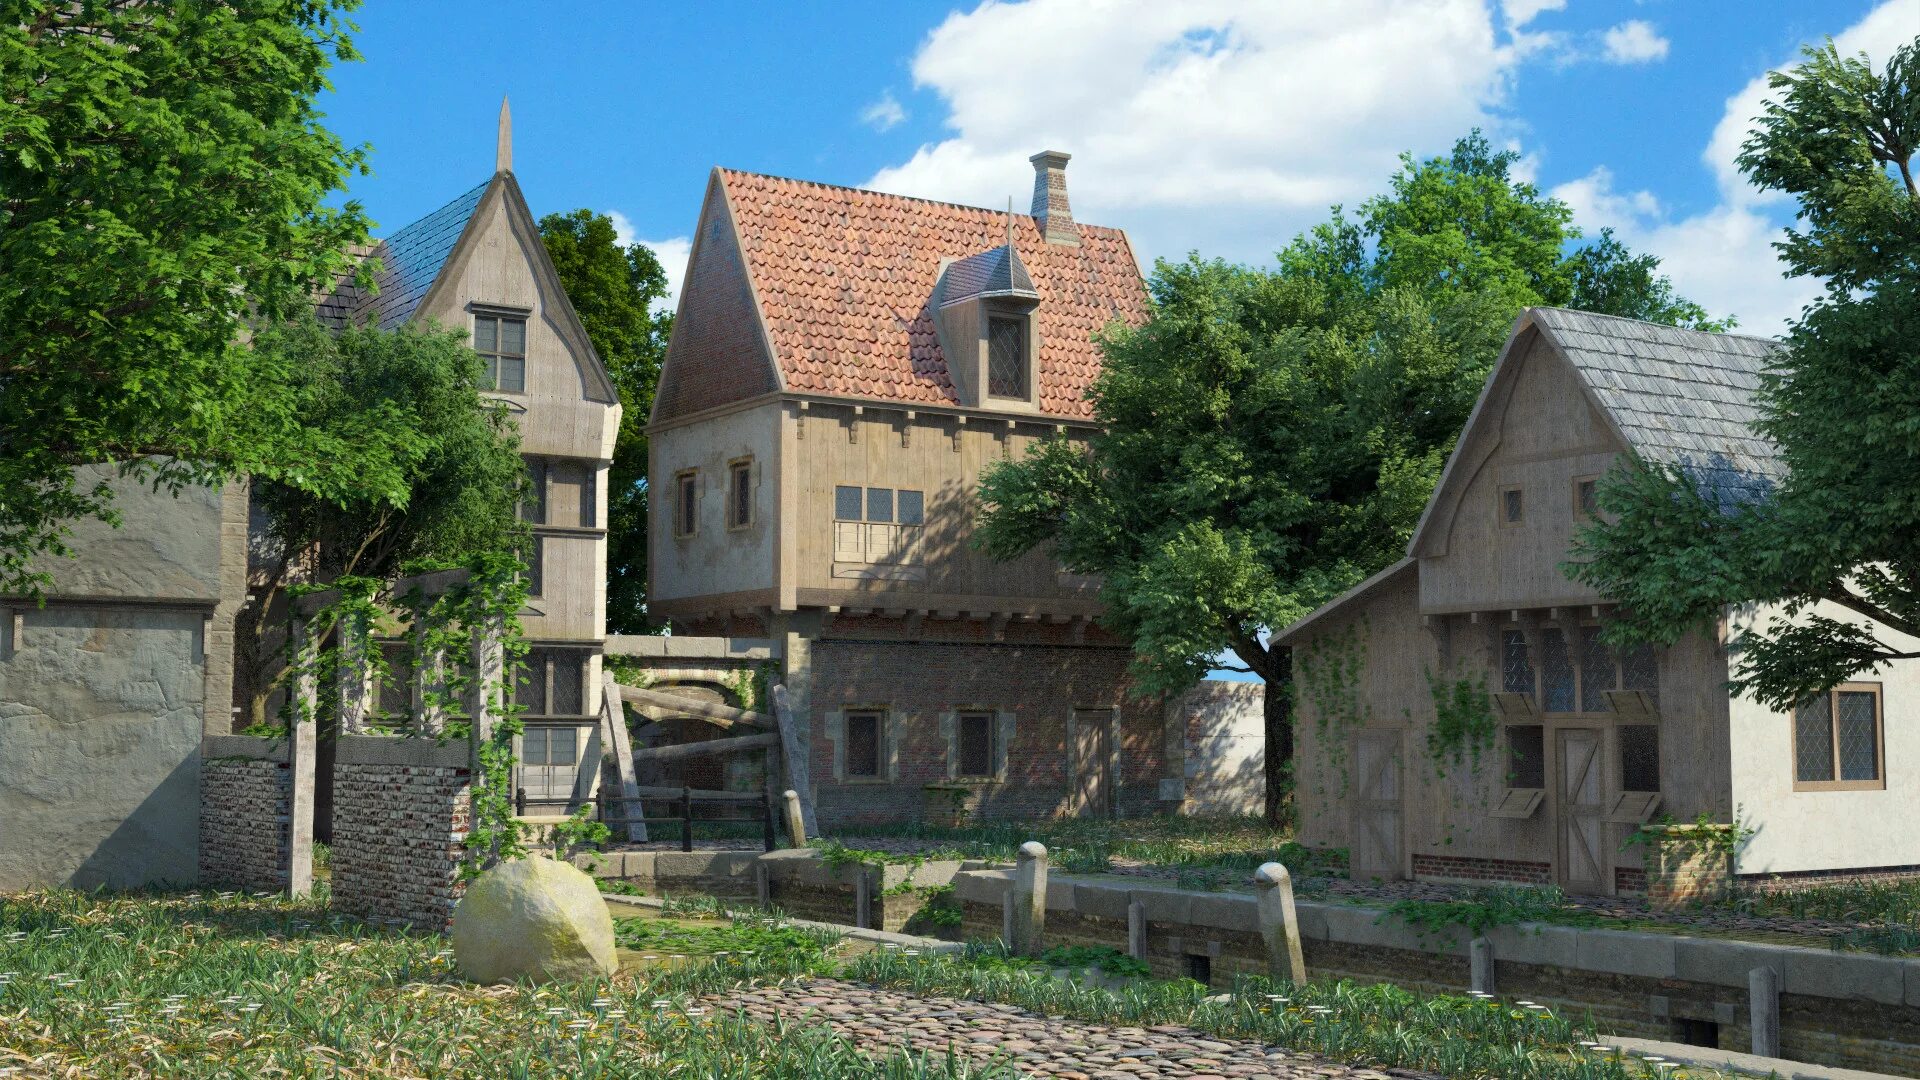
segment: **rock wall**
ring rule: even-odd
[[[445,930],[463,887],[457,876],[470,821],[470,772],[452,765],[353,761],[348,744],[372,741],[406,743],[411,739],[344,738],[335,764],[331,888],[335,909],[372,920],[409,924],[418,930]]]
[[[201,882],[257,891],[278,891],[287,887],[289,871],[289,833],[291,774],[282,754],[280,760],[233,757],[207,760],[202,764],[201,783],[199,869]]]

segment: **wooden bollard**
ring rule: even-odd
[[[1013,940],[1009,945],[1016,955],[1037,956],[1042,952],[1046,911],[1048,853],[1045,846],[1036,841],[1028,841],[1018,849],[1013,886]]]
[[[797,791],[788,788],[784,793],[783,798],[785,819],[792,847],[801,848],[806,846],[807,838],[800,797]]]
[[[1269,974],[1276,979],[1287,978],[1296,984],[1305,984],[1306,976],[1290,874],[1284,866],[1274,861],[1260,865],[1254,876],[1257,898],[1257,915],[1266,953]]]

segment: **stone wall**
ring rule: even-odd
[[[1495,990],[1501,998],[1532,1000],[1573,1015],[1591,1014],[1602,1033],[1676,1041],[1680,1019],[1717,1024],[1720,1048],[1744,1052],[1749,1046],[1748,979],[1753,968],[1771,966],[1781,975],[1781,1039],[1784,1056],[1794,1060],[1902,1075],[1920,1075],[1920,960],[1727,940],[1549,925],[1501,926],[1488,932],[1495,956]],[[1080,944],[1127,948],[1127,907],[1138,900],[1147,920],[1147,959],[1157,976],[1189,976],[1203,967],[1214,987],[1225,988],[1237,974],[1265,970],[1253,896],[1242,893],[1197,893],[1056,876],[1049,879],[1045,944]],[[1426,992],[1461,993],[1469,987],[1470,966],[1465,932],[1426,934],[1366,907],[1301,901],[1297,906],[1308,977],[1391,983]],[[954,880],[968,939],[1001,936],[1002,903],[1011,883],[1009,871],[960,872]]]
[[[411,924],[416,930],[446,930],[463,885],[457,877],[470,822],[470,773],[465,764],[469,748],[464,741],[440,746],[425,740],[361,736],[338,739],[334,771],[331,901],[337,910],[372,920]]]
[[[285,742],[230,736],[207,740],[201,774],[199,872],[202,883],[259,891],[281,891],[288,884],[291,780]],[[259,743],[258,748],[222,747],[218,743]],[[222,750],[255,750],[245,755],[214,756]]]
[[[1167,705],[1183,738],[1183,813],[1213,815],[1249,815],[1262,813],[1265,805],[1265,746],[1264,683],[1210,680],[1199,683]]]

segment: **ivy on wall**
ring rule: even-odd
[[[1425,674],[1435,711],[1434,719],[1426,734],[1426,750],[1437,777],[1448,776],[1449,769],[1466,765],[1473,773],[1479,770],[1483,757],[1494,745],[1498,728],[1485,675],[1447,679],[1428,670]]]
[[[1296,653],[1296,690],[1300,698],[1311,705],[1318,749],[1329,768],[1315,771],[1315,795],[1326,797],[1325,777],[1329,772],[1339,778],[1338,798],[1346,795],[1351,785],[1351,772],[1347,745],[1349,734],[1371,720],[1372,710],[1360,692],[1367,660],[1368,620],[1364,615],[1341,629],[1317,636],[1312,642]]]

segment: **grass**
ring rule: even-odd
[[[1172,874],[1208,875],[1219,881],[1248,879],[1261,863],[1279,861],[1298,875],[1321,867],[1326,857],[1289,840],[1288,833],[1256,817],[1192,817],[1161,815],[1129,820],[1067,819],[1026,822],[983,822],[957,827],[943,827],[917,822],[837,827],[832,839],[854,849],[862,839],[912,840],[952,857],[1012,861],[1020,844],[1035,839],[1048,846],[1052,865],[1066,872],[1102,872],[1118,860],[1163,869]]]
[[[1835,949],[1878,952],[1893,955],[1920,955],[1920,879],[1893,881],[1838,882],[1796,887],[1763,889],[1746,886],[1710,907],[1755,917],[1821,921],[1863,925],[1829,934],[1828,939]]]

